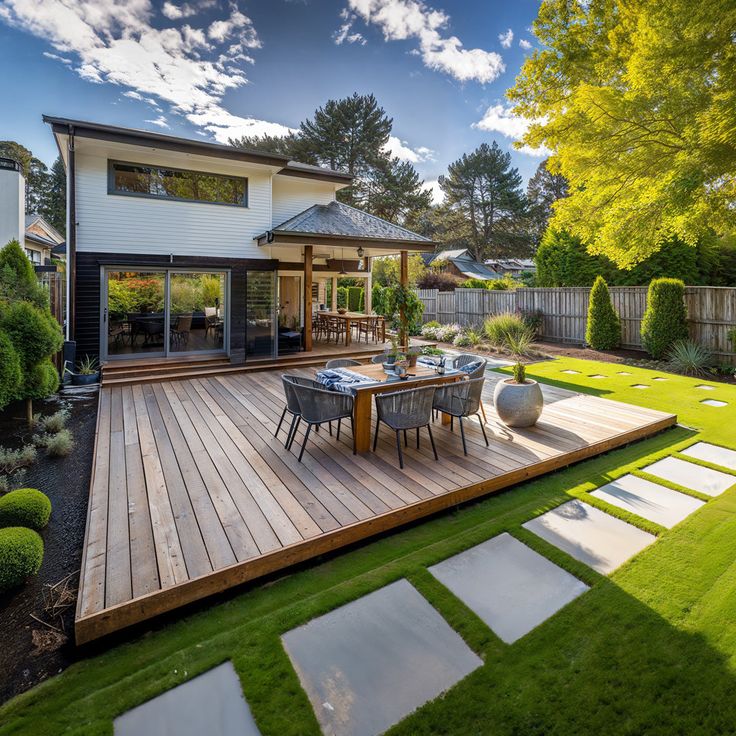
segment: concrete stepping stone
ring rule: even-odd
[[[572,500],[523,524],[525,528],[602,574],[609,574],[630,558],[655,541],[656,537],[636,527],[578,500]]]
[[[653,380],[656,381],[666,381],[669,380],[665,377],[654,377]]]
[[[714,386],[702,384],[694,387],[697,389],[711,391],[715,390],[717,388]]]
[[[717,496],[736,483],[736,477],[725,473],[672,457],[666,457],[642,469],[643,471],[690,489],[695,490],[710,496]]]
[[[620,371],[616,374],[623,376],[628,376],[633,375],[629,372],[625,371]]]
[[[698,442],[682,451],[683,454],[731,469],[736,470],[736,451],[708,443],[704,442]]]
[[[591,378],[598,379],[602,379],[606,378],[606,376],[602,374],[593,374],[588,376]]]
[[[561,372],[567,374],[578,374],[581,372],[580,371],[570,369],[566,369],[561,371]]]
[[[162,694],[116,718],[114,722],[114,732],[115,736],[218,736],[261,736],[247,703],[244,698],[239,678],[232,664],[228,661]]]
[[[631,388],[640,389],[648,389],[649,387],[648,385],[642,384],[635,384],[631,386],[633,387]]]
[[[702,506],[705,502],[633,475],[626,475],[613,482],[605,485],[590,494],[611,504],[668,528],[670,528],[681,521]]]
[[[722,401],[713,399],[706,399],[699,402],[708,406],[717,407],[722,407],[727,406],[727,402]]]
[[[430,572],[481,618],[503,641],[510,644],[522,637],[588,589],[587,585],[507,533],[503,533],[493,538],[429,568]]]
[[[332,736],[372,736],[383,732],[426,702],[438,696],[482,664],[460,637],[408,581],[402,579],[328,613],[284,634],[282,640],[312,705],[323,732]]]

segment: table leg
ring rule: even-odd
[[[346,329],[345,330],[345,344],[347,348],[351,343],[351,323],[350,319],[346,319],[345,322]]]
[[[355,434],[356,452],[366,452],[370,450],[371,436],[372,401],[373,395],[368,391],[359,391],[356,392],[354,404],[354,418],[353,425]]]
[[[445,425],[450,425],[452,419],[451,415],[445,413],[441,413],[442,424]]]

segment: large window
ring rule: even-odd
[[[108,188],[109,194],[170,199],[181,201],[190,201],[247,207],[247,178],[131,163],[110,161]]]

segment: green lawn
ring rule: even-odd
[[[510,491],[421,524],[231,599],[80,664],[0,708],[0,734],[112,734],[112,719],[129,708],[229,658],[240,674],[245,693],[263,736],[320,733],[309,704],[279,640],[280,633],[403,576],[409,578],[486,663],[441,698],[425,706],[394,728],[391,734],[513,734],[518,736],[592,734],[734,734],[736,719],[736,487],[710,502],[680,525],[668,531],[594,500],[587,493],[604,483],[701,439],[736,448],[736,388],[720,385],[711,393],[694,389],[702,381],[633,368],[567,359],[530,365],[528,374],[547,382],[619,400],[678,413],[682,425],[650,439],[522,485]],[[469,610],[430,576],[425,567],[501,532],[507,530],[593,587],[533,632],[510,646],[504,644]],[[606,579],[520,528],[522,522],[572,497],[580,497],[661,536],[657,542]],[[711,408],[698,403],[706,397],[729,401],[726,408]],[[634,382],[652,386],[646,390],[631,389]],[[581,371],[579,375],[561,374],[565,367]],[[597,372],[609,377],[604,381],[587,377]],[[655,375],[666,375],[668,381],[651,381]],[[617,376],[619,370],[631,371],[632,376]]]

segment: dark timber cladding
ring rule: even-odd
[[[233,362],[243,362],[245,358],[246,272],[250,270],[276,270],[277,261],[268,259],[235,259],[208,257],[170,256],[138,254],[124,254],[84,252],[77,252],[75,333],[77,342],[77,354],[98,355],[100,346],[100,318],[105,305],[101,305],[101,266],[115,267],[120,266],[135,270],[143,270],[147,267],[170,268],[195,268],[230,271],[231,276],[229,313],[230,325],[230,354]]]
[[[339,441],[325,430],[313,435],[301,463],[283,447],[284,431],[273,437],[284,403],[280,372],[229,373],[193,379],[102,388],[75,627],[77,642],[83,643],[234,586],[504,488],[658,432],[676,423],[674,415],[545,386],[546,406],[539,424],[531,429],[502,429],[493,410],[492,392],[500,374],[488,374],[484,395],[490,447],[486,447],[477,422],[466,423],[468,455],[463,454],[459,433],[436,421],[433,431],[440,461],[435,462],[426,437],[418,449],[410,437],[403,470],[398,469],[394,434],[384,427],[380,432],[377,451],[353,455],[351,431],[344,426]],[[299,373],[314,376],[314,372],[303,368]],[[295,443],[304,438],[300,428]]]

